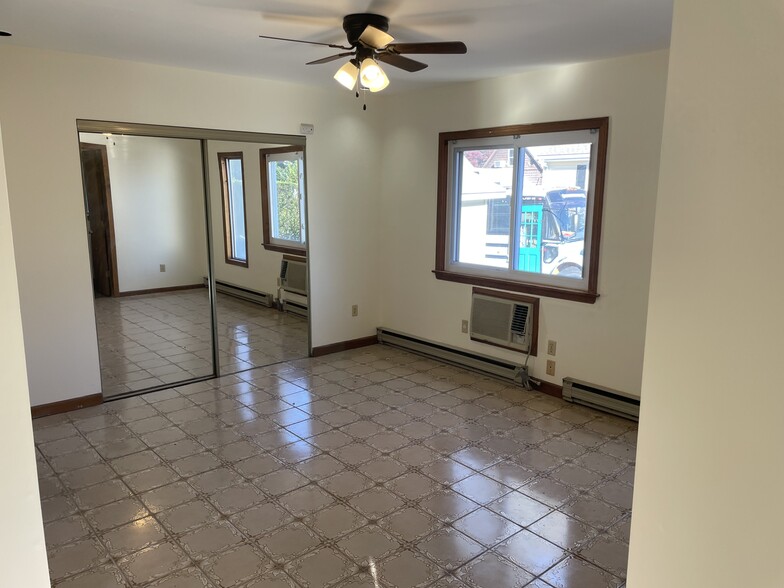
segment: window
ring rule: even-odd
[[[234,153],[218,153],[219,165],[221,177],[221,187],[223,207],[224,234],[225,244],[225,259],[227,263],[246,267],[248,266],[244,188],[243,158],[241,152]]]
[[[300,255],[305,255],[305,222],[303,148],[286,147],[260,150],[260,158],[262,197],[263,231],[264,247],[269,250]]]
[[[488,208],[487,213],[487,234],[492,235],[506,235],[509,233],[510,211],[510,196],[503,198],[488,199],[487,204]]]
[[[438,219],[435,275],[439,279],[591,303],[598,297],[597,286],[602,207],[609,118],[591,119],[442,133],[439,137]],[[497,166],[497,153],[508,153],[509,166]]]

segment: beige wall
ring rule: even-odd
[[[461,320],[470,318],[470,286],[436,280],[432,273],[435,257],[437,133],[503,125],[610,116],[610,132],[604,217],[599,270],[599,298],[594,305],[541,298],[539,348],[544,351],[548,338],[557,341],[556,378],[545,376],[545,352],[530,360],[534,376],[559,383],[567,375],[639,395],[640,390],[650,259],[667,66],[666,51],[619,59],[546,69],[520,75],[384,98],[385,124],[379,146],[383,162],[381,188],[381,266],[384,271],[382,325],[429,339],[520,362],[522,355],[470,341],[461,331]]]
[[[0,355],[3,359],[3,367],[0,371],[0,389],[3,399],[3,408],[0,414],[0,469],[3,473],[3,482],[0,486],[0,502],[6,506],[0,540],[0,584],[7,586],[23,586],[31,588],[42,588],[49,586],[49,582],[32,433],[19,301],[11,223],[9,211],[2,137],[0,135],[0,277],[0,323],[2,330],[0,341]]]
[[[747,4],[733,0],[676,0],[657,207],[631,537],[629,588],[731,587],[778,588],[784,585],[784,565],[780,554],[784,522],[784,396],[781,391],[781,339],[784,328],[781,227],[784,216],[784,145],[784,70],[780,61],[784,51],[784,9],[780,0],[759,0]]]
[[[378,215],[375,195],[367,191],[377,177],[378,160],[371,146],[375,146],[375,112],[363,112],[351,94],[329,86],[322,90],[240,77],[6,46],[0,55],[0,78],[10,81],[0,93],[0,117],[5,135],[9,197],[13,224],[31,399],[34,405],[101,392],[79,163],[76,118],[296,134],[302,121],[315,124],[315,134],[307,140],[310,265],[313,288],[310,299],[314,346],[372,335],[380,321],[377,256]],[[350,318],[351,303],[360,305],[360,317]]]

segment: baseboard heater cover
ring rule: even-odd
[[[626,393],[576,379],[567,376],[563,381],[563,399],[571,402],[576,403],[633,420],[639,420],[639,414],[640,400]]]
[[[282,300],[282,307],[283,311],[298,315],[307,318],[308,316],[308,306],[304,304],[290,300]]]
[[[217,292],[229,295],[262,305],[269,307],[274,306],[274,299],[273,295],[248,289],[224,282],[216,281],[216,290]]]
[[[385,328],[377,328],[379,343],[397,347],[447,363],[487,374],[517,383],[519,379],[519,375],[523,369],[522,364],[517,364],[435,342]]]

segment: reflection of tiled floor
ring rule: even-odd
[[[96,299],[96,314],[104,395],[109,396],[145,389],[212,374],[211,327],[207,289],[192,290],[127,297]],[[224,374],[307,356],[307,321],[302,318],[224,295],[218,294],[218,326],[221,369]]]
[[[42,503],[51,574],[57,588],[134,586],[179,587],[355,587],[510,588],[520,586],[570,588],[618,587],[624,583],[635,455],[635,424],[387,347],[376,346],[320,358],[293,361],[34,421]]]

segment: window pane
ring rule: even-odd
[[[461,171],[457,179],[458,219],[456,230],[456,257],[458,262],[493,267],[508,268],[511,215],[511,193],[514,176],[510,149],[506,147],[499,149],[467,150],[456,152],[461,164]]]
[[[239,159],[226,159],[229,197],[230,229],[230,237],[232,249],[232,259],[247,261],[245,216],[244,205],[244,197],[242,167],[242,161]]]
[[[272,238],[300,243],[304,242],[302,231],[302,220],[300,180],[301,176],[300,159],[286,160],[269,161],[270,195],[272,213]]]
[[[522,181],[522,198],[521,215],[518,225],[520,236],[518,253],[515,260],[515,269],[521,271],[579,279],[583,278],[583,261],[587,199],[586,190],[578,184],[586,185],[591,151],[591,143],[563,144],[525,147],[525,169]]]

